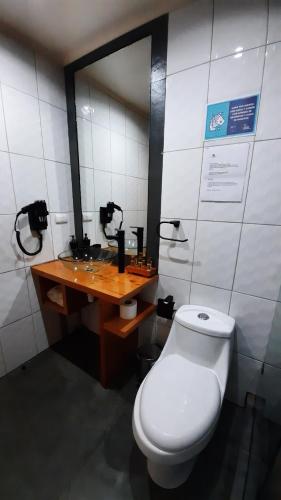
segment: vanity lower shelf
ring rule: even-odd
[[[123,338],[125,338],[131,333],[138,328],[141,323],[155,311],[156,307],[154,304],[149,303],[139,300],[138,303],[138,307],[137,316],[133,319],[127,320],[120,318],[120,316],[113,317],[112,319],[104,323],[104,329],[111,333]]]
[[[154,313],[156,305],[141,300],[140,293],[148,286],[158,281],[158,275],[150,278],[134,275],[127,272],[120,274],[115,266],[106,266],[103,271],[98,274],[89,275],[69,268],[59,261],[52,261],[46,263],[33,266],[32,272],[41,306],[51,309],[55,312],[66,316],[80,310],[88,304],[88,294],[95,299],[97,319],[96,325],[99,336],[99,378],[102,385],[107,388],[115,377],[123,371],[125,366],[135,357],[138,341],[137,329],[144,320]],[[135,297],[138,301],[138,307],[137,316],[131,320],[125,320],[119,317],[119,306],[129,299]],[[58,287],[59,294],[62,299],[60,305],[51,301],[49,291],[54,287]]]

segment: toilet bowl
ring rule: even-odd
[[[199,306],[186,305],[177,310],[168,339],[160,357],[144,380],[138,391],[134,405],[133,420],[133,433],[138,446],[147,458],[148,471],[153,481],[163,488],[174,488],[186,481],[196,461],[197,456],[206,446],[214,433],[219,417],[226,386],[232,350],[232,339],[235,323],[233,318],[213,309]]]

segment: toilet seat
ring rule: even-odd
[[[157,363],[146,378],[141,391],[140,408],[140,420],[144,433],[149,441],[161,450],[174,453],[179,452],[191,446],[204,437],[214,425],[220,412],[221,402],[221,392],[217,376],[212,370],[191,362],[177,354],[170,354]]]

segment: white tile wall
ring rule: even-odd
[[[169,17],[169,40],[167,62],[167,74],[171,74],[208,61],[210,57],[212,28],[213,4],[212,0],[203,0],[195,1],[193,0],[183,9],[171,13]],[[184,52],[181,47],[185,48]]]
[[[219,58],[232,53],[238,52],[265,44],[266,40],[267,22],[267,4],[266,0],[237,0],[234,2],[226,2],[223,0],[214,0],[214,20],[213,33],[212,58]]]
[[[5,214],[16,213],[16,206],[13,185],[9,155],[8,153],[0,151],[0,166],[1,178],[6,180],[0,183],[0,213]]]
[[[0,308],[0,325],[3,326],[13,322],[25,316],[28,316],[31,312],[26,278],[26,274],[24,269],[7,272],[0,274],[0,295],[1,299]]]
[[[60,108],[66,110],[66,100],[65,93],[64,76],[61,67],[57,66],[44,57],[37,54],[36,57],[36,64],[38,87],[38,94],[40,99]]]
[[[91,100],[92,118],[93,122],[104,127],[109,128],[109,97],[103,93],[96,89],[92,87],[90,91]]]
[[[125,136],[118,134],[120,133],[111,132],[111,166],[112,172],[122,174],[124,175],[126,171],[126,166],[125,160],[126,156],[126,148],[125,150],[126,143]]]
[[[235,2],[198,0],[169,15],[168,72],[167,82],[161,216],[168,220],[176,217],[194,225],[194,236],[190,239],[194,254],[186,248],[161,241],[159,272],[167,277],[161,287],[162,297],[173,291],[176,296],[179,279],[191,281],[189,302],[209,306],[233,315],[237,321],[237,332],[228,395],[236,403],[243,405],[247,391],[256,393],[267,399],[267,412],[270,418],[277,419],[278,407],[280,420],[281,396],[272,380],[281,380],[281,344],[280,339],[281,271],[280,152],[281,129],[279,117],[281,109],[281,3],[277,0],[239,0]],[[198,191],[200,184],[198,177],[204,147],[247,141],[250,145],[242,203],[198,203]],[[253,136],[228,138],[205,142],[203,138],[207,102],[219,102],[253,94],[261,94],[257,125],[257,134]],[[170,325],[158,319],[156,323],[156,336],[165,342]],[[187,160],[198,153],[198,162]],[[171,229],[165,227],[162,234],[171,234]],[[261,374],[262,362],[265,362],[264,376]]]
[[[125,115],[125,108],[122,104],[115,100],[111,98],[110,99],[110,128],[111,130],[116,132],[121,135],[125,136],[125,122],[126,124]]]
[[[163,165],[162,191],[161,206],[161,217],[167,217],[185,219],[195,219],[197,216],[202,156],[202,148],[182,151],[172,152],[164,154]]]
[[[115,203],[121,207],[126,208],[126,178],[124,175],[116,174],[112,174],[112,199]]]
[[[183,305],[189,303],[190,287],[190,282],[183,279],[177,279],[168,276],[160,275],[158,284],[157,293],[157,298],[164,298],[166,289],[168,289],[170,294],[173,295],[175,303],[175,308],[177,309]]]
[[[149,150],[148,145],[139,144],[138,151],[138,176],[141,178],[148,179],[149,171]]]
[[[281,206],[280,202],[281,184],[281,140],[275,140],[258,142],[255,144],[254,149],[251,172],[251,176],[249,186],[244,221],[247,222],[262,224],[281,224]]]
[[[138,184],[138,194],[137,199],[138,205],[137,209],[140,211],[145,211],[147,210],[148,190],[148,183],[146,179],[139,179],[137,180]]]
[[[38,352],[40,352],[48,348],[49,345],[45,327],[41,312],[37,311],[33,316],[33,320],[35,336],[36,345],[37,345]]]
[[[38,99],[35,98],[5,85],[2,85],[2,90],[3,104],[8,142],[9,150],[10,152],[38,157],[42,157],[42,139]]]
[[[94,170],[82,167],[80,169],[80,186],[81,190],[82,210],[85,211],[90,211],[90,212],[95,210],[95,205],[94,182]],[[95,177],[99,177],[98,176],[97,172]]]
[[[51,225],[53,238],[53,242],[54,254],[56,258],[60,252],[67,250],[69,246],[70,235],[74,234],[74,222],[73,213],[66,214],[67,222],[62,224],[56,224],[56,214],[51,214]]]
[[[281,368],[281,344],[280,333],[281,311],[281,303],[276,301],[275,306],[274,315],[272,321],[270,334],[265,357],[265,362],[276,367]]]
[[[24,261],[26,266],[33,265],[52,260],[54,259],[52,232],[50,226],[50,215],[48,218],[48,229],[43,232],[43,247],[41,252],[35,256],[31,257],[31,256],[24,255]],[[20,222],[21,234],[21,240],[24,247],[33,251],[38,248],[38,243],[37,239],[35,240],[30,230],[28,225],[27,216],[24,216]]]
[[[93,139],[93,160],[94,168],[98,170],[102,170],[109,171],[111,170],[111,164],[110,141],[110,129],[94,124],[92,129]]]
[[[208,100],[210,103],[215,102],[219,102],[235,98],[258,94],[261,88],[265,50],[264,46],[259,48],[216,60],[211,63]]]
[[[89,86],[87,82],[81,74],[81,72],[78,72],[75,79],[75,96],[76,108],[77,116],[91,120],[92,116],[92,112],[90,100],[90,91]]]
[[[281,42],[268,46],[266,52],[263,86],[261,96],[259,117],[257,131],[257,139],[264,139],[281,138],[281,125],[278,119],[278,115],[281,109],[281,97],[280,93],[281,77]]]
[[[226,289],[231,290],[234,276],[241,225],[236,223],[198,221],[197,228],[194,257],[192,280],[196,282]]]
[[[268,43],[276,42],[281,40],[281,5],[279,1],[280,0],[269,0],[269,10],[268,31],[268,35],[267,39]]]
[[[45,158],[51,160],[66,163],[70,163],[69,152],[68,133],[66,112],[47,103],[40,100],[40,109],[42,126],[42,130],[44,153]]]
[[[12,370],[24,363],[37,354],[32,316],[27,317],[8,325],[0,330],[0,336],[7,372]]]
[[[233,353],[232,362],[230,369],[230,375],[228,397],[233,402],[242,406],[245,404],[246,393],[249,392],[253,394],[261,395],[261,390],[260,386],[262,365],[263,364],[259,361],[237,353]]]
[[[202,143],[205,124],[206,109],[209,69],[209,64],[204,64],[199,66],[168,76],[166,83],[166,98],[165,121],[164,151],[169,151],[200,147]]]
[[[2,347],[2,346],[1,344],[0,353],[0,377],[4,376],[6,372],[6,368],[4,358]]]
[[[3,35],[0,36],[0,81],[5,84],[37,97],[37,87],[35,65],[35,56],[32,50],[30,50],[21,43],[19,43],[14,40]]]
[[[231,291],[204,285],[198,283],[192,282],[191,287],[190,299],[190,303],[193,304],[205,306],[213,308],[227,314],[229,310],[230,299],[231,297]]]
[[[13,228],[14,223],[15,215],[0,215],[0,253],[1,257],[0,264],[0,272],[10,271],[24,266],[24,262],[23,255],[21,251],[16,243],[16,239],[15,234]]]
[[[168,60],[165,135],[165,162],[163,181],[163,196],[167,219],[178,217],[191,219],[181,221],[181,233],[189,238],[188,244],[172,245],[162,242],[160,249],[160,291],[164,296],[173,291],[178,303],[189,301],[189,286],[191,301],[212,306],[236,316],[238,325],[237,342],[231,369],[229,398],[242,405],[247,391],[257,393],[266,398],[268,415],[274,419],[281,418],[274,410],[280,406],[279,379],[281,375],[281,350],[280,343],[281,231],[278,197],[279,188],[278,151],[281,134],[279,115],[281,107],[280,79],[280,40],[281,14],[279,0],[269,0],[269,20],[265,0],[229,2],[214,0],[214,15],[212,24],[212,2],[200,0],[171,15],[169,25]],[[73,216],[70,210],[67,214],[68,224],[56,224],[55,210],[69,209],[65,190],[62,201],[58,195],[60,188],[50,194],[50,185],[60,165],[66,170],[69,158],[64,95],[60,71],[29,50],[11,40],[0,37],[0,151],[9,152],[0,156],[0,170],[5,179],[5,193],[0,193],[1,233],[11,234],[13,216],[25,195],[27,187],[16,189],[7,158],[11,154],[32,157],[29,168],[35,158],[58,163],[47,171],[51,163],[45,161],[48,195],[51,208],[50,227],[46,233],[47,249],[41,258],[53,255],[66,248],[69,236],[73,230]],[[191,149],[203,152],[203,139],[207,99],[219,101],[261,91],[261,98],[256,137],[247,139],[255,141],[253,162],[249,159],[249,187],[238,210],[234,204],[203,210],[199,204],[199,220],[196,212],[199,161],[185,171],[180,159],[170,166],[175,169],[175,188],[179,197],[183,197],[184,189],[178,186],[185,184],[188,197],[182,204],[184,215],[177,214],[178,198],[169,193],[170,186],[165,179],[169,156],[192,157]],[[4,373],[24,362],[47,345],[28,266],[38,259],[22,259],[11,242],[6,244],[0,278],[0,335],[0,374]],[[147,128],[135,114],[123,109],[121,105],[89,89],[81,79],[76,88],[78,116],[111,129],[111,150],[109,172],[97,171],[99,192],[94,208],[98,211],[100,203],[111,198],[112,172],[135,178],[136,194],[141,190],[137,181],[147,177]],[[114,133],[138,143],[138,157],[128,161],[127,146],[114,144]],[[146,218],[146,211],[126,211],[126,225],[135,224],[139,217]],[[159,320],[156,325],[156,336],[164,341],[171,325]],[[86,165],[92,168],[91,156],[86,153]],[[62,179],[60,170],[56,180],[58,187]],[[265,48],[267,24],[269,45]],[[171,234],[171,228],[165,228],[163,234]],[[234,293],[230,283],[234,274]],[[262,358],[266,364],[262,377]],[[243,226],[239,245],[240,222]],[[95,231],[99,234],[99,223]]]
[[[161,227],[161,235],[164,237],[184,240],[188,238],[188,242],[180,243],[172,242],[160,239],[159,260],[159,273],[165,275],[181,279],[190,280],[192,271],[193,257],[195,233],[195,221],[182,220],[178,229],[174,228],[174,225],[162,224]]]
[[[0,171],[1,175],[0,198],[0,332],[0,376],[26,361],[48,345],[44,331],[37,298],[29,266],[33,264],[53,259],[61,249],[66,248],[69,236],[73,231],[72,198],[71,187],[63,69],[58,67],[40,55],[18,43],[1,35],[0,40]],[[37,199],[46,199],[50,213],[48,230],[43,232],[43,251],[35,257],[23,256],[16,243],[13,227],[16,213],[23,206]],[[19,221],[22,242],[30,250],[36,249],[38,242],[30,233],[26,216],[21,216]],[[66,216],[72,223],[61,225],[55,224],[56,212],[66,212]]]
[[[238,352],[249,357],[264,361],[269,339],[272,333],[272,326],[277,303],[273,301],[263,299],[244,294],[234,292],[231,301],[230,313],[236,320],[236,340],[235,347]]]
[[[248,143],[249,149],[247,165],[247,168],[244,185],[242,199],[241,203],[230,202],[228,203],[201,201],[199,195],[198,219],[201,220],[222,221],[233,222],[242,222],[246,200],[248,183],[251,165],[252,158],[253,144]],[[207,146],[204,149],[203,155],[205,155],[207,150]],[[236,142],[236,139],[231,139],[231,143]],[[220,143],[222,142],[220,139]]]
[[[243,225],[234,286],[234,290],[257,296],[274,300],[280,300],[281,268],[281,226],[277,226],[249,224]]]
[[[31,309],[33,313],[39,311],[40,307],[36,291],[30,268],[27,268],[26,271],[27,280],[28,290],[31,307]]]
[[[2,90],[0,93],[0,150],[4,151],[8,151],[7,135],[6,130],[5,123],[3,106],[2,99]],[[0,89],[1,91],[1,87],[0,85]]]
[[[44,200],[48,203],[47,185],[46,181],[44,160],[27,156],[23,156],[12,154],[10,156],[13,180],[17,206],[17,212],[24,206],[37,199],[40,200]]]
[[[83,216],[85,214],[90,215],[91,220],[86,220],[88,221],[83,220],[83,227],[85,234],[86,232],[88,236],[92,243],[94,243],[96,240],[96,224],[98,221],[98,213],[94,212],[89,213],[85,212],[83,212]]]
[[[86,119],[78,117],[77,118],[77,128],[79,148],[79,160],[80,166],[91,168],[93,168],[93,162],[92,139],[92,125],[90,121]]]

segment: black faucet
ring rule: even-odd
[[[105,236],[108,240],[113,240],[117,241],[118,245],[118,272],[120,273],[124,273],[125,271],[125,231],[123,230],[117,230],[117,234],[115,235],[108,235],[105,230],[105,226],[103,226],[103,232]]]
[[[130,226],[130,228],[138,230],[136,231],[132,231],[132,235],[133,234],[137,236],[137,255],[143,254],[143,247],[144,231],[144,227]]]

